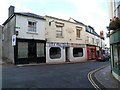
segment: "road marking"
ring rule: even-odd
[[[92,76],[93,73],[99,70],[101,70],[101,69],[106,67],[110,65],[109,64],[107,65],[106,65],[96,69],[89,72],[87,78],[88,76],[88,79],[92,85],[93,85],[96,90],[101,90],[101,88],[93,81]]]

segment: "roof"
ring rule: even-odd
[[[16,14],[25,16],[32,17],[45,20],[45,18],[44,17],[33,13],[25,12],[16,12],[12,14],[3,24],[4,25],[10,21]]]
[[[17,14],[27,16],[37,18],[46,20],[44,18],[44,17],[33,13],[25,12],[17,12],[14,14]]]
[[[95,35],[96,36],[100,37],[100,35],[98,35],[97,31],[96,33],[93,27],[89,26],[86,27],[89,27],[91,30],[92,28],[92,32],[90,29],[90,31],[86,28],[86,31],[90,33]]]
[[[86,24],[82,24],[84,23],[78,21],[74,19],[73,19],[76,23],[84,25]]]

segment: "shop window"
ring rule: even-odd
[[[118,63],[119,59],[119,52],[118,54],[119,50],[119,45],[115,44],[114,46],[113,44],[113,56],[114,60],[113,63],[114,61],[114,66],[115,68],[119,68],[119,61]]]
[[[61,57],[61,49],[58,47],[51,47],[50,50],[50,58],[52,59],[56,59]]]
[[[28,58],[28,43],[26,42],[18,42],[18,58]]]
[[[83,48],[73,48],[73,56],[76,57],[82,57],[83,55]]]
[[[32,21],[28,21],[28,31],[32,32],[36,32],[36,22]]]
[[[91,58],[95,57],[95,50],[93,49],[91,49],[91,54],[90,52]]]
[[[45,56],[44,51],[44,43],[37,43],[37,49],[36,47],[37,51],[37,57],[44,57]]]

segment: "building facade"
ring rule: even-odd
[[[0,63],[2,63],[2,26],[0,24]]]
[[[14,8],[12,5],[9,9],[9,16],[7,20],[3,23],[4,29],[3,27],[3,32],[5,39],[4,37],[3,44],[3,55],[4,59],[7,59],[7,63],[8,62],[16,64],[21,64],[36,63],[47,62],[45,61],[46,57],[45,48],[46,47],[45,34],[45,26],[46,22],[44,18],[44,17],[31,13],[16,13],[14,12]]]
[[[49,16],[45,16],[47,22],[46,27],[46,42],[47,40],[46,47],[46,61],[47,63],[56,62],[54,63],[61,62],[76,62],[85,61],[86,59],[86,53],[85,36],[85,25],[61,19]]]
[[[117,28],[114,30],[110,28],[109,27],[109,33],[110,43],[111,57],[111,70],[114,77],[120,81],[120,28]],[[120,5],[120,0],[110,0],[109,5],[109,13],[110,19],[114,19],[112,18],[117,17],[119,18],[118,20],[120,20]],[[110,27],[110,25],[108,26]],[[119,25],[120,27],[120,24]]]

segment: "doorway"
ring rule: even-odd
[[[65,50],[66,62],[70,62],[68,55],[69,53],[69,47],[65,47]]]
[[[36,62],[35,57],[36,59],[36,43],[32,42],[29,42],[28,45],[28,57],[30,60],[30,62]]]

